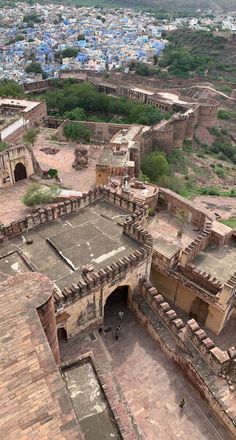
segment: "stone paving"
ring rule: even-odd
[[[96,186],[96,164],[101,152],[100,146],[88,146],[89,150],[89,161],[88,168],[84,168],[83,170],[77,171],[72,167],[74,160],[74,150],[77,144],[71,145],[68,143],[57,142],[50,139],[51,135],[55,133],[55,130],[49,129],[41,129],[37,140],[33,149],[36,158],[42,167],[46,169],[55,168],[59,170],[59,175],[62,181],[63,186],[65,187],[83,192],[87,192]],[[46,147],[52,147],[60,150],[55,155],[51,155],[39,150]]]
[[[116,378],[127,401],[135,421],[144,440],[230,440],[231,436],[227,434],[224,428],[213,415],[199,395],[185,379],[175,365],[169,361],[158,346],[140,325],[132,313],[118,302],[106,311],[104,329],[113,329],[103,333],[102,337],[95,331],[97,341],[89,342],[88,334],[84,336],[84,340],[80,335],[79,344],[76,337],[62,346],[62,360],[68,360],[85,349],[94,351],[101,361],[107,364]],[[116,342],[114,332],[119,323],[118,312],[121,306],[126,311],[121,323],[122,327],[120,338]],[[186,402],[183,411],[179,407],[179,402],[183,397]]]
[[[0,189],[0,223],[7,224],[17,219],[22,218],[31,213],[33,209],[25,207],[21,201],[21,198],[24,194],[29,183],[29,180],[22,180],[11,186]]]

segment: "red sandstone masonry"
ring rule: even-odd
[[[186,329],[186,333],[191,341],[204,356],[217,373],[227,369],[231,368],[232,364],[234,364],[234,359],[236,359],[236,351],[233,346],[226,351],[222,351],[219,347],[216,347],[213,341],[208,337],[204,330],[201,329],[198,324],[193,318],[187,322],[185,329]]]
[[[184,335],[185,333],[199,352],[200,351],[211,367],[221,377],[226,379],[230,372],[235,373],[236,350],[233,346],[226,351],[220,350],[213,342],[199,326],[194,319],[189,320],[185,328],[182,320],[177,318],[175,311],[171,310],[169,305],[152,285],[150,281],[142,279],[140,283],[140,294],[144,296],[152,307],[158,314],[165,323],[171,332],[175,334],[175,338],[178,346],[184,348],[187,356],[180,354],[178,350],[174,351],[153,326],[148,318],[140,308],[138,303],[134,300],[131,306],[138,318],[150,334],[160,345],[162,349],[170,359],[174,360],[194,384],[195,386],[206,399],[212,409],[221,419],[231,432],[235,435],[236,431],[236,427],[234,417],[230,407],[218,400],[217,391],[217,385],[213,390],[201,375],[200,375],[195,366],[191,361],[191,356],[188,355],[189,349],[186,350]]]
[[[106,266],[96,272],[87,275],[77,282],[63,289],[62,293],[62,297],[55,293],[54,297],[56,301],[56,305],[60,308],[62,304],[68,303],[72,303],[78,300],[78,299],[91,293],[91,291],[99,288],[122,276],[124,276],[134,268],[152,255],[153,243],[151,235],[142,228],[132,224],[132,220],[124,224],[124,233],[134,239],[141,242],[143,245],[140,249],[127,256],[120,259],[116,262],[111,264],[111,266]]]
[[[13,222],[8,225],[4,225],[1,227],[0,238],[0,242],[4,241],[4,239],[16,236],[33,229],[42,224],[47,223],[61,217],[69,214],[78,212],[96,200],[103,199],[130,212],[132,216],[132,221],[140,221],[145,223],[148,215],[148,207],[140,204],[134,201],[130,201],[129,199],[115,193],[114,193],[108,189],[102,187],[98,187],[93,190],[75,199],[72,199],[62,202],[50,207],[40,208],[36,209],[31,215],[28,215],[24,218]]]

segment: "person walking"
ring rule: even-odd
[[[116,341],[118,341],[119,337],[119,329],[117,326],[115,335]]]
[[[123,319],[124,313],[121,309],[119,312],[119,317],[120,321]]]
[[[182,410],[185,404],[185,399],[183,398],[180,402],[179,406]]]

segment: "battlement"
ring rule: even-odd
[[[121,195],[116,194],[109,189],[102,187],[97,187],[92,191],[85,193],[80,197],[79,197],[55,204],[53,206],[35,209],[35,210],[32,214],[28,215],[22,219],[12,222],[10,224],[1,226],[0,235],[0,242],[3,242],[5,239],[13,237],[33,229],[38,226],[52,221],[69,214],[75,213],[89,205],[95,201],[101,199],[103,199],[128,211],[132,216],[132,221],[138,221],[145,224],[148,216],[148,207],[131,200]]]
[[[210,295],[214,295],[218,294],[223,287],[223,286],[222,282],[218,280],[209,273],[199,270],[195,265],[191,264],[187,264],[187,265],[183,267],[184,266],[179,265],[179,272],[181,273],[194,283],[198,284],[208,291]]]
[[[180,259],[180,266],[185,267],[199,252],[203,250],[208,246],[210,242],[212,225],[210,221],[206,223],[206,225],[204,230],[184,249],[183,250]]]
[[[230,368],[236,358],[236,351],[234,347],[230,348],[226,351],[221,350],[219,347],[215,346],[214,342],[209,338],[203,329],[199,327],[198,323],[193,319],[192,319],[187,322],[185,329],[186,334],[191,341],[195,346],[203,355],[217,373]]]

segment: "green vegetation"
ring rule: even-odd
[[[221,119],[225,120],[229,120],[233,118],[236,118],[236,111],[234,111],[227,109],[223,109],[219,110],[218,114],[218,118]]]
[[[29,129],[24,133],[23,138],[23,142],[26,144],[31,145],[29,146],[33,147],[35,143],[38,136],[38,131],[34,129]]]
[[[52,169],[49,169],[47,173],[49,177],[50,176],[52,178],[57,179],[59,175],[58,172],[58,170],[56,169],[50,168]]]
[[[65,49],[62,52],[62,56],[63,58],[67,58],[67,57],[69,58],[76,57],[78,54],[79,53],[79,49],[77,48],[78,49],[71,47],[69,47]]]
[[[23,95],[23,90],[21,86],[17,83],[14,81],[5,79],[0,81],[0,95],[1,97],[4,96],[19,97]]]
[[[74,123],[67,124],[64,126],[63,133],[68,141],[70,139],[76,141],[80,141],[89,142],[90,140],[91,135],[91,131],[83,124],[76,122]]]
[[[1,152],[9,148],[9,145],[8,144],[4,142],[0,142],[0,152]]]
[[[28,187],[26,192],[22,198],[22,201],[26,206],[33,207],[37,205],[51,203],[53,202],[60,192],[60,189],[55,185],[50,187],[46,187],[42,186],[41,185],[36,183],[33,183]]]
[[[41,21],[41,17],[37,14],[33,12],[33,13],[25,15],[23,19],[23,22],[27,23],[30,27],[33,23],[40,23]]]
[[[227,226],[232,227],[230,228],[235,229],[236,227],[236,217],[232,217],[228,219],[224,219],[220,220],[220,223],[225,224]]]
[[[157,152],[153,152],[143,157],[141,165],[142,172],[149,178],[151,182],[155,183],[159,183],[161,178],[161,177],[169,175],[170,171],[169,165],[167,160],[164,155],[164,154]]]
[[[35,62],[31,62],[30,64],[25,67],[25,72],[28,73],[42,74],[43,73],[42,68],[40,63]]]
[[[221,80],[223,84],[216,87],[222,92],[227,93],[231,93],[231,86],[223,82],[236,80],[236,57],[235,59],[236,36],[232,36],[232,40],[228,40],[221,36],[216,36],[209,28],[209,31],[197,31],[183,28],[168,33],[167,38],[170,43],[164,53],[164,55],[159,64],[161,66],[168,66],[170,74],[183,77],[187,77],[193,74],[202,76],[203,75],[211,78]]]
[[[63,114],[63,118],[65,118],[76,121],[82,120],[86,120],[86,115],[83,108],[78,107],[70,111],[68,111]]]
[[[195,73],[199,75],[204,75],[206,70],[213,64],[211,57],[204,55],[200,55],[192,54],[188,49],[184,48],[177,48],[170,45],[165,51],[159,63],[159,67],[168,67],[168,71],[170,74],[178,77],[187,78],[192,74]]]
[[[48,110],[49,114],[56,115],[60,117],[68,117],[66,112],[76,111],[72,116],[72,120],[75,120],[74,115],[78,112],[84,111],[83,119],[93,120],[105,122],[125,123],[130,124],[134,123],[146,125],[153,125],[163,119],[169,119],[171,115],[170,111],[165,113],[149,105],[131,101],[124,98],[120,98],[109,96],[105,94],[97,92],[93,85],[84,83],[78,84],[68,81],[63,84],[59,83],[59,87],[57,90],[46,92],[43,96],[47,103]],[[71,119],[71,113],[69,117]]]
[[[10,45],[15,43],[19,41],[23,41],[25,38],[25,36],[20,34],[18,34],[14,39],[10,39],[6,45]]]

